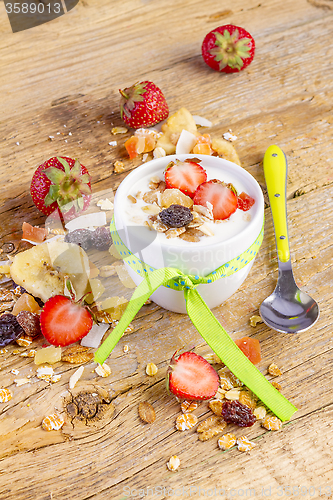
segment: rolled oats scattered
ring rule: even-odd
[[[268,373],[271,375],[276,377],[282,375],[282,371],[279,368],[275,363],[271,363],[268,368]]]
[[[188,414],[182,414],[177,417],[176,422],[176,426],[177,430],[182,431],[188,430],[192,428],[196,425],[198,421],[197,417],[194,414],[190,413]]]
[[[146,367],[146,374],[149,376],[153,376],[157,374],[158,370],[158,369],[155,363],[150,362],[152,363],[148,363]]]
[[[120,134],[124,134],[127,133],[128,129],[124,127],[118,126],[120,127],[114,127],[111,129],[111,133],[114,135]]]
[[[181,409],[184,414],[193,412],[194,410],[198,408],[198,403],[195,401],[188,401],[184,400],[181,404]]]
[[[215,399],[221,400],[225,399],[225,396],[226,390],[223,389],[219,387],[214,397],[215,397]]]
[[[123,162],[117,160],[116,162],[115,160],[114,167],[114,173],[120,173],[124,171],[125,166]]]
[[[258,315],[254,315],[250,317],[250,325],[253,327],[257,327],[255,326],[259,323],[263,323],[263,322],[262,318]]]
[[[235,435],[231,433],[226,433],[228,434],[225,434],[218,439],[218,447],[222,450],[224,451],[229,449],[236,445],[237,439]]]
[[[267,415],[261,423],[261,426],[268,430],[278,430],[282,428],[282,421],[275,416],[269,415]]]
[[[128,195],[127,197],[133,204],[137,203],[137,199],[131,195]]]
[[[225,398],[231,401],[239,400],[240,393],[240,389],[234,388],[225,393]]]
[[[150,180],[152,183],[159,184],[161,182],[161,178],[160,180],[159,176],[152,176],[151,178],[150,176]]]
[[[214,236],[214,233],[212,229],[205,223],[201,225],[200,226],[200,231],[206,235],[207,236]]]
[[[224,367],[217,371],[220,377],[220,384],[222,388],[227,390],[232,388],[235,387],[240,387],[244,385],[227,367]],[[225,380],[229,381],[231,385],[231,387],[223,387],[222,384],[222,379]]]
[[[175,455],[171,457],[167,463],[167,467],[170,471],[175,472],[179,468],[180,464],[180,459],[178,458],[179,457]]]
[[[240,391],[239,400],[240,402],[245,405],[252,409],[252,410],[256,408],[257,401],[258,399],[251,391],[247,390],[242,390]]]
[[[186,228],[184,227],[180,227],[178,228],[168,229],[165,233],[167,238],[170,239],[170,238],[174,238],[178,236],[186,231]]]
[[[37,373],[36,375],[39,379],[50,382],[51,381],[51,377],[54,375],[54,371],[52,367],[48,366],[43,366],[37,369]]]
[[[271,382],[271,383],[273,386],[274,387],[279,391],[281,391],[282,387],[281,386],[278,382],[274,381]]]
[[[9,401],[12,399],[13,395],[11,391],[9,389],[5,388],[0,388],[0,403],[4,403]]]
[[[26,335],[22,335],[22,336],[17,339],[16,338],[16,343],[21,347],[27,347],[32,344],[33,338]]]
[[[262,406],[259,406],[253,410],[253,413],[257,419],[258,420],[263,420],[266,416],[266,408]]]
[[[222,416],[223,401],[222,403],[222,401],[218,399],[214,399],[209,402],[208,405],[211,411],[216,415],[220,417]]]
[[[246,452],[252,450],[256,445],[256,443],[251,442],[246,436],[242,436],[237,439],[238,450],[244,452]]]
[[[161,158],[166,156],[166,152],[163,148],[159,146],[154,149],[153,154],[154,159]]]
[[[217,357],[216,353],[210,353],[204,356],[203,356],[206,361],[211,364],[222,364],[222,362],[218,356]]]
[[[84,346],[78,345],[77,346],[76,344],[69,347],[62,353],[61,358],[62,361],[67,362],[73,364],[80,364],[85,363],[89,361],[93,358],[94,354],[91,352],[89,352],[89,348]]]
[[[214,437],[223,432],[227,425],[227,423],[221,418],[215,416],[213,417],[208,417],[205,421],[201,422],[197,428],[197,431],[199,435],[198,438],[201,441],[206,441]]]
[[[103,363],[101,366],[99,363],[95,369],[96,374],[104,378],[108,377],[111,373],[111,370],[109,366],[107,363]]]
[[[154,227],[152,228],[158,232],[165,232],[169,229],[168,226],[167,226],[161,222],[157,220],[156,221],[152,221],[152,222],[151,226]],[[148,222],[149,224],[149,219]]]
[[[141,208],[142,211],[149,215],[157,215],[161,211],[160,207],[156,204],[149,204],[151,205],[146,205],[142,207]]]
[[[54,413],[45,417],[42,422],[42,428],[47,431],[58,430],[60,430],[64,424],[64,418],[60,415],[56,413]]]

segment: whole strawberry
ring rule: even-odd
[[[233,25],[225,25],[217,28],[208,33],[205,38],[202,45],[202,55],[205,62],[214,70],[227,73],[233,73],[238,72],[246,68],[253,61],[255,50],[255,42],[252,36],[243,28]]]
[[[120,106],[122,118],[127,125],[134,128],[148,127],[154,125],[167,118],[169,113],[168,105],[162,92],[155,84],[149,81],[145,81],[134,84],[133,86],[119,91],[121,95]]]
[[[91,197],[91,179],[87,169],[77,160],[66,157],[52,157],[37,168],[32,178],[30,188],[30,192],[34,203],[38,209],[46,215],[49,215],[59,209],[63,218],[67,221],[72,219],[82,212],[89,206]]]

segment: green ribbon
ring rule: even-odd
[[[138,259],[128,250],[120,239],[112,221],[111,228],[113,238],[122,249],[123,257],[126,262],[135,262],[135,266],[141,265],[145,277],[135,290],[123,315],[116,326],[95,354],[95,362],[103,364],[122,336],[124,332],[140,309],[155,290],[162,286],[171,287],[178,290],[183,290],[185,299],[187,312],[193,324],[206,342],[229,369],[240,380],[276,415],[283,421],[289,420],[297,409],[276,389],[272,385],[249,360],[238,347],[215,317],[196,289],[198,283],[208,283],[227,275],[231,274],[247,264],[250,258],[244,258],[244,254],[249,255],[254,258],[260,246],[263,236],[263,228],[251,248],[257,248],[251,255],[248,250],[240,256],[225,264],[209,275],[204,278],[186,275],[178,269],[167,267],[154,270]]]

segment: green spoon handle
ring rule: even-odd
[[[287,221],[286,198],[287,165],[287,161],[284,153],[277,145],[270,145],[266,151],[264,156],[263,165],[265,178],[270,204],[273,219],[278,257],[281,262],[287,262],[290,258],[290,254],[288,234]]]

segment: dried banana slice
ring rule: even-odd
[[[65,282],[66,278],[69,278],[78,298],[85,294],[88,283],[90,270],[88,257],[83,249],[77,245],[54,240],[34,247],[16,255],[13,260],[10,269],[11,276],[15,283],[21,286],[33,295],[40,298],[45,301],[52,296],[64,293]]]

